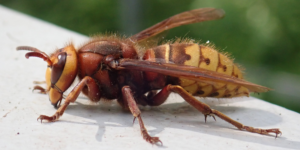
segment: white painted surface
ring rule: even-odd
[[[209,118],[207,123],[204,123],[204,116],[186,103],[179,97],[172,94],[167,103],[159,107],[153,108],[141,108],[145,125],[152,136],[159,136],[163,143],[163,147],[149,144],[142,139],[137,121],[132,125],[133,118],[131,114],[122,110],[115,102],[107,103],[91,104],[84,96],[80,96],[76,102],[68,107],[66,111],[59,121],[52,123],[41,123],[35,120],[40,114],[51,115],[56,111],[48,100],[48,96],[31,92],[33,85],[33,81],[43,81],[47,63],[37,58],[31,58],[27,60],[24,56],[26,52],[15,51],[16,46],[26,45],[36,47],[49,54],[56,48],[62,48],[71,39],[77,46],[87,41],[87,37],[51,24],[27,16],[0,6],[0,105],[0,149],[162,149],[166,148],[171,149],[242,149],[300,149],[300,118],[298,113],[286,109],[251,97],[235,99],[235,103],[221,104],[212,107],[247,125],[264,128],[280,128],[283,133],[277,140],[272,136],[267,136],[241,131],[218,118],[216,122]],[[214,101],[224,101],[220,99]]]

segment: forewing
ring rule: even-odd
[[[221,9],[209,8],[199,8],[201,9],[197,9],[184,12],[181,13],[173,16],[163,21],[158,23],[153,26],[142,31],[129,38],[132,40],[138,42],[158,34],[166,30],[180,26],[194,23],[212,20],[220,19],[224,17],[225,16],[225,12]]]
[[[149,72],[154,72],[170,76],[179,77],[202,82],[211,83],[218,83],[233,84],[242,86],[247,88],[251,92],[266,92],[270,90],[269,88],[252,83],[235,77],[204,69],[190,66],[180,65],[165,63],[160,63],[148,61],[140,60],[126,59],[122,59],[120,60],[119,60],[117,69],[127,69],[144,71]]]

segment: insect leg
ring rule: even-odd
[[[48,94],[46,93],[50,90],[48,89],[46,89],[38,85],[36,85],[34,86],[32,91],[36,90],[40,90],[39,91],[38,93],[43,94]],[[34,84],[46,84],[46,81],[33,81]]]
[[[37,90],[39,90],[39,93],[43,94],[47,94],[48,90],[38,85],[34,86],[34,87],[32,91]]]
[[[238,128],[238,129],[256,133],[263,134],[275,133],[275,134],[277,138],[278,134],[282,134],[280,130],[276,128],[270,129],[263,129],[246,126],[234,120],[222,113],[216,110],[210,108],[208,105],[201,102],[195,98],[180,86],[176,85],[168,85],[161,91],[166,91],[163,93],[169,93],[169,91],[171,91],[177,93],[186,101],[194,107],[205,115],[205,122],[208,115],[213,116],[215,115],[227,122],[233,125]]]
[[[162,89],[162,90],[155,94],[156,93],[149,93],[152,95],[148,95],[146,98],[148,99],[146,99],[146,103],[150,106],[158,106],[164,103],[167,99],[171,92],[169,88],[167,87],[169,86],[167,86]]]
[[[278,128],[266,129],[255,128],[250,126],[246,126],[241,123],[234,120],[222,113],[216,110],[212,109],[210,110],[212,110],[212,114],[216,115],[217,116],[227,122],[235,126],[239,129],[241,130],[245,130],[250,132],[262,134],[266,135],[270,133],[275,133],[275,137],[276,139],[279,133],[281,135],[282,133]]]
[[[49,116],[41,115],[36,119],[38,120],[40,119],[42,123],[42,120],[53,121],[58,120],[60,116],[62,116],[67,107],[71,102],[75,102],[82,89],[86,86],[89,88],[89,92],[88,97],[93,101],[99,101],[101,97],[101,93],[99,92],[99,88],[94,79],[88,76],[86,76],[76,85],[66,98],[65,101],[59,108],[53,116]]]
[[[162,144],[158,137],[152,137],[148,134],[147,130],[144,125],[143,121],[141,117],[141,113],[135,101],[131,90],[129,86],[124,86],[122,89],[123,99],[128,105],[129,109],[135,118],[137,118],[139,122],[141,133],[143,137],[146,141],[152,143],[150,144],[154,144],[160,142]]]

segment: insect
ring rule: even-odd
[[[153,137],[149,135],[145,127],[138,105],[158,106],[164,103],[171,92],[177,93],[188,103],[204,114],[206,120],[207,116],[218,117],[237,127],[238,129],[261,134],[267,134],[272,133],[277,136],[282,133],[278,128],[268,129],[263,129],[246,126],[234,120],[222,113],[209,107],[208,105],[197,100],[194,96],[204,97],[227,98],[243,96],[249,96],[249,92],[266,92],[271,89],[243,80],[242,73],[238,66],[224,54],[220,53],[210,46],[198,44],[190,40],[185,40],[173,42],[147,47],[143,47],[141,43],[150,39],[162,32],[178,26],[223,18],[225,14],[224,10],[212,8],[201,8],[180,13],[165,20],[128,38],[122,38],[112,35],[94,37],[88,42],[76,50],[72,43],[63,48],[57,50],[49,56],[45,53],[35,48],[27,46],[23,46],[17,47],[17,50],[26,50],[31,52],[26,53],[26,58],[33,57],[38,57],[47,62],[46,79],[47,87],[35,86],[34,89],[49,95],[50,102],[58,109],[53,116],[39,115],[38,120],[56,121],[61,117],[69,104],[76,101],[76,100],[81,91],[93,102],[97,102],[102,98],[110,100],[116,100],[124,109],[128,109],[139,123],[142,136],[148,142],[153,143],[162,143],[158,137]],[[78,75],[80,81],[65,98],[65,101],[61,104],[63,98],[63,94],[70,86]]]

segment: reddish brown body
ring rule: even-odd
[[[86,76],[92,77],[99,85],[98,89],[94,89],[96,93],[100,96],[96,98],[90,97],[93,101],[98,101],[101,97],[109,100],[118,99],[118,102],[123,105],[123,100],[121,89],[125,86],[129,86],[135,93],[135,99],[138,104],[146,105],[151,103],[147,103],[147,101],[144,97],[145,93],[165,87],[167,83],[168,84],[175,83],[176,78],[167,81],[167,77],[161,74],[158,78],[155,74],[148,72],[129,70],[116,70],[106,69],[110,66],[108,66],[102,62],[109,62],[109,59],[117,59],[121,58],[130,59],[139,59],[136,48],[135,49],[135,44],[127,39],[120,39],[108,37],[106,38],[97,38],[93,39],[87,44],[81,47],[78,51],[78,62],[79,70],[78,75],[81,80]],[[83,89],[83,94],[89,95],[89,91],[86,85]],[[153,81],[150,84],[145,84],[151,80]],[[148,79],[152,77],[154,79]]]
[[[33,47],[23,46],[16,48],[19,50],[29,50],[25,57],[39,57],[45,60],[48,64],[46,75],[47,88],[45,89],[39,86],[34,87],[42,93],[48,93],[51,103],[56,107],[60,106],[53,116],[40,115],[39,120],[57,121],[63,114],[69,104],[76,101],[78,95],[82,92],[89,97],[91,101],[96,102],[103,98],[110,100],[116,99],[123,108],[130,110],[134,117],[138,119],[142,135],[145,140],[151,143],[161,142],[158,137],[151,137],[144,126],[138,104],[143,105],[157,106],[163,104],[171,92],[177,93],[187,102],[204,114],[206,122],[206,116],[217,116],[222,119],[242,130],[263,134],[275,133],[276,135],[281,134],[280,129],[262,129],[246,126],[230,118],[224,114],[195,99],[194,96],[207,97],[225,97],[248,96],[250,92],[265,92],[269,90],[268,88],[248,82],[242,79],[242,74],[239,68],[234,64],[232,60],[210,47],[191,42],[187,40],[144,48],[140,43],[145,40],[163,31],[182,25],[223,18],[224,14],[223,10],[211,8],[203,8],[184,12],[169,18],[129,38],[120,38],[113,35],[93,38],[77,50],[70,44],[49,56],[43,52]],[[64,103],[60,105],[64,93],[73,82],[77,75],[80,81],[72,90],[65,99]],[[145,53],[140,50],[145,48]]]
[[[78,50],[78,64],[79,68],[78,75],[81,80],[86,76],[90,76],[97,82],[99,87],[94,89],[93,93],[97,93],[97,97],[90,97],[91,100],[98,101],[102,97],[106,99],[118,99],[119,103],[123,104],[121,88],[128,85],[135,93],[135,99],[138,104],[145,105],[159,105],[153,103],[149,98],[145,96],[146,93],[161,89],[169,84],[174,85],[179,85],[183,87],[188,87],[186,89],[190,94],[205,97],[222,97],[249,96],[249,90],[242,86],[233,86],[228,84],[216,85],[203,82],[200,82],[194,92],[188,88],[190,86],[197,83],[193,82],[187,84],[182,81],[187,82],[186,80],[153,72],[128,70],[120,70],[106,69],[110,67],[104,62],[110,62],[111,60],[124,59],[138,60],[137,48],[134,43],[127,39],[120,39],[113,37],[108,37],[94,38]],[[197,57],[201,58],[198,64],[202,61],[208,66],[216,61],[219,61],[222,54],[216,55],[218,59],[210,59],[204,58],[204,54],[200,53],[194,56],[188,53],[191,47],[198,48],[200,52],[206,52],[207,46],[200,45],[189,42],[180,42],[182,43],[168,44],[151,48],[147,50],[143,57],[143,60],[164,63],[171,63],[179,65],[183,65],[193,57]],[[230,76],[242,79],[242,74],[232,62],[231,62],[226,65],[222,65],[222,68],[226,67],[231,68]],[[83,89],[83,93],[90,95],[86,85]],[[214,71],[218,72],[217,67]],[[209,60],[209,62],[204,62],[205,60]],[[168,53],[166,53],[166,49],[168,49]],[[216,53],[213,49],[209,48]],[[209,86],[209,91],[207,90]],[[160,104],[164,102],[159,102]]]

